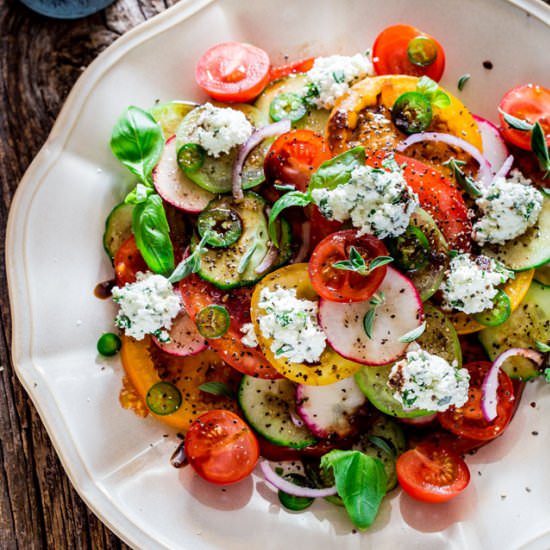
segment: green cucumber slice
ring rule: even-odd
[[[245,192],[243,201],[237,203],[229,196],[221,197],[210,202],[204,212],[215,209],[233,210],[241,220],[242,232],[237,241],[225,248],[211,248],[201,257],[198,275],[222,290],[255,284],[268,272],[288,261],[291,255],[291,234],[289,226],[285,221],[281,221],[281,246],[278,252],[278,256],[268,269],[261,272],[256,271],[268,252],[271,245],[267,229],[267,218],[265,213],[266,203],[263,198],[252,192]]]
[[[106,252],[112,260],[123,242],[129,238],[132,233],[132,216],[134,205],[128,204],[123,202],[115,206],[111,211],[106,220],[105,229],[103,236],[103,245]]]
[[[291,93],[299,95],[303,95],[306,82],[305,74],[297,73],[280,79],[268,86],[256,101],[255,106],[268,117],[270,116],[270,110],[273,100],[279,95]],[[294,129],[308,129],[320,135],[324,135],[330,111],[323,109],[316,109],[308,108],[304,116],[291,124]]]
[[[316,443],[316,439],[305,426],[298,426],[293,422],[291,414],[295,414],[295,403],[296,385],[287,379],[267,380],[244,375],[241,382],[238,395],[238,400],[246,420],[255,431],[273,444],[299,449]]]
[[[487,245],[482,250],[483,254],[493,258],[514,271],[524,271],[534,268],[538,268],[550,262],[550,198],[544,198],[542,209],[536,224],[519,237],[502,245]]]
[[[543,266],[538,268],[535,272],[534,278],[538,281],[545,285],[550,285],[550,265],[545,265]]]
[[[548,341],[550,334],[550,287],[534,280],[528,292],[519,307],[514,311],[506,322],[496,327],[489,327],[479,333],[479,340],[492,361],[500,354],[510,348],[519,347],[535,349],[535,341]],[[515,357],[508,359],[501,368],[512,378],[528,380],[537,376],[541,373],[532,362],[522,357]]]
[[[228,193],[231,189],[232,169],[238,154],[238,147],[233,147],[229,153],[214,157],[207,154],[202,165],[198,170],[186,172],[187,177],[201,187],[213,193]],[[258,185],[263,182],[265,178],[263,168],[264,159],[274,138],[270,138],[263,141],[251,151],[244,164],[242,174],[242,185],[244,189],[249,189]],[[253,106],[246,104],[235,104],[229,105],[215,104],[220,107],[229,107],[243,112],[252,125],[257,129],[267,124],[269,118]],[[193,127],[200,113],[200,109],[194,109],[183,119],[176,132],[176,150],[180,151],[181,147],[189,142],[187,137],[191,127]]]
[[[185,101],[168,101],[170,102],[161,103],[154,105],[149,111],[152,116],[160,125],[162,129],[164,137],[166,140],[175,134],[178,127],[184,117],[193,109],[198,105],[196,103]]]

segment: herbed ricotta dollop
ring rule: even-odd
[[[188,143],[193,143],[202,146],[209,155],[216,157],[223,153],[227,153],[234,147],[242,144],[249,138],[253,131],[253,127],[244,114],[240,111],[230,108],[220,108],[208,103],[196,108],[199,112],[195,123],[182,138]]]
[[[442,412],[452,406],[461,407],[467,402],[470,376],[466,369],[458,369],[451,365],[443,358],[421,349],[416,349],[407,352],[405,358],[395,363],[391,370],[387,384],[394,391],[393,397],[407,409],[422,409]]]
[[[543,199],[542,195],[532,184],[531,180],[524,178],[518,170],[514,170],[509,178],[501,177],[497,178],[486,188],[481,197],[475,201],[482,215],[474,225],[474,239],[481,245],[487,243],[502,244],[523,234],[530,227],[536,223],[542,208]]]
[[[351,219],[352,225],[359,230],[357,235],[371,234],[381,238],[394,237],[403,233],[409,224],[410,217],[419,204],[418,197],[407,184],[399,167],[390,171],[365,166],[361,166],[354,169],[349,182],[339,185],[333,189],[313,189],[312,194],[313,200],[325,217],[343,222]]]
[[[253,323],[246,323],[241,326],[240,331],[243,335],[241,338],[241,342],[248,347],[254,348],[258,346],[258,342]]]
[[[455,309],[470,314],[477,313],[493,307],[492,301],[498,291],[497,286],[505,282],[510,276],[509,272],[497,265],[494,260],[482,255],[472,259],[469,254],[460,254],[451,259],[449,271],[441,286],[443,297],[443,307],[448,310]]]
[[[127,335],[139,340],[143,339],[148,334],[152,334],[164,342],[169,341],[169,335],[167,331],[171,327],[172,321],[182,309],[181,298],[175,293],[172,285],[167,278],[157,274],[139,272],[135,283],[129,283],[120,288],[116,287],[112,290],[112,298],[119,306],[119,311],[115,319],[116,326],[124,330]]]
[[[272,292],[269,288],[263,288],[260,294],[259,308],[264,310],[265,314],[259,317],[259,327],[264,337],[274,339],[269,349],[278,357],[285,357],[291,363],[317,362],[326,346],[326,337],[317,321],[318,307],[318,302],[296,298],[296,289],[285,289],[277,286]]]
[[[368,75],[373,73],[373,66],[367,56],[360,54],[352,56],[335,55],[327,57],[319,57],[315,59],[313,66],[306,74],[307,90],[307,98],[318,108],[332,109],[337,99],[347,92],[352,84]]]

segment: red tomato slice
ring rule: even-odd
[[[427,211],[434,219],[438,227],[443,234],[450,248],[464,252],[468,252],[471,247],[471,239],[472,227],[468,214],[468,209],[460,191],[450,181],[432,167],[421,162],[395,153],[395,159],[399,165],[404,165],[404,176],[408,184],[418,195],[421,207]],[[382,152],[367,152],[367,164],[372,166],[379,167],[386,154]]]
[[[427,76],[436,81],[440,80],[445,68],[445,53],[439,42],[429,35],[412,26],[400,24],[388,27],[379,34],[374,42],[372,54],[374,69],[378,75],[395,74],[402,74],[420,77]],[[430,39],[437,50],[435,60],[430,65],[420,66],[411,62],[408,55],[408,47],[411,40],[420,37]]]
[[[311,226],[310,241],[310,249],[311,251],[326,237],[342,229],[343,223],[336,220],[329,220],[323,216],[316,205],[313,204],[308,207]]]
[[[218,484],[229,484],[237,482],[249,475],[253,470],[259,457],[259,447],[256,437],[246,423],[238,416],[232,412],[225,410],[212,410],[204,413],[197,418],[186,433],[184,449],[186,458],[193,469],[202,477],[208,481]]]
[[[304,73],[310,70],[313,66],[315,60],[314,56],[310,58],[302,59],[294,62],[283,65],[270,68],[269,77],[270,82],[280,79],[292,74],[300,73]]]
[[[546,139],[547,146],[550,146],[550,90],[541,86],[533,84],[526,84],[514,88],[508,91],[503,97],[499,105],[499,109],[510,115],[533,124],[538,121],[542,126]],[[525,150],[531,150],[530,142],[531,132],[527,131],[514,130],[507,124],[501,112],[499,114],[503,137],[510,143]]]
[[[278,183],[294,185],[296,189],[302,191],[306,190],[312,173],[324,162],[330,159],[331,155],[326,141],[320,136],[309,130],[293,130],[278,137],[269,149],[264,162],[264,169],[266,180],[272,184]]]
[[[463,459],[452,451],[442,446],[425,443],[400,455],[396,464],[396,471],[399,482],[404,491],[417,500],[433,503],[448,501],[463,491],[469,483],[470,477],[469,469]]]
[[[194,321],[200,309],[213,304],[222,305],[228,310],[230,318],[230,325],[226,334],[219,338],[208,340],[209,346],[217,352],[223,360],[241,373],[268,379],[281,378],[259,349],[245,346],[241,341],[242,333],[240,329],[243,324],[251,322],[250,311],[252,288],[234,289],[226,292],[216,288],[196,275],[192,275],[179,282],[179,288],[185,308]]]
[[[264,50],[248,44],[236,42],[225,42],[212,47],[205,52],[198,61],[195,71],[195,77],[198,85],[209,95],[214,99],[221,101],[234,102],[247,102],[253,99],[261,93],[269,81],[269,72],[270,62],[268,54]]]
[[[463,407],[456,409],[452,406],[449,410],[438,414],[439,421],[445,429],[459,436],[478,441],[487,441],[493,439],[502,433],[509,423],[515,410],[515,399],[513,383],[506,373],[501,370],[498,377],[499,381],[497,411],[497,418],[490,422],[484,419],[481,408],[482,391],[481,387],[486,374],[491,366],[491,362],[483,361],[465,364],[470,374],[469,399]]]
[[[114,258],[114,263],[116,282],[119,287],[129,283],[135,283],[137,272],[146,272],[148,267],[140,252],[137,247],[135,237],[132,235],[121,245]]]
[[[369,299],[379,287],[386,274],[386,266],[382,266],[374,270],[371,274],[363,276],[352,271],[334,268],[333,263],[349,260],[351,246],[355,247],[368,265],[371,260],[379,256],[388,256],[388,252],[383,242],[371,235],[364,235],[358,238],[356,230],[344,230],[330,235],[321,241],[314,250],[309,263],[309,274],[313,288],[323,298],[337,302],[357,302]]]

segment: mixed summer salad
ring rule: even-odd
[[[320,496],[344,508],[355,526],[363,530],[372,524],[384,495],[399,485],[414,498],[430,502],[445,502],[466,489],[471,476],[463,456],[504,433],[519,403],[524,381],[549,378],[550,324],[550,90],[531,82],[509,90],[494,110],[499,126],[470,112],[454,94],[438,85],[445,66],[444,50],[436,39],[407,24],[383,29],[368,52],[315,57],[273,67],[268,54],[255,46],[234,42],[219,44],[206,51],[196,64],[195,82],[210,97],[203,103],[174,101],[144,109],[130,106],[114,125],[111,151],[134,176],[136,184],[107,217],[103,243],[114,267],[115,279],[105,286],[119,308],[114,322],[119,332],[103,334],[97,343],[100,354],[120,354],[125,375],[120,402],[143,416],[149,414],[177,430],[184,440],[171,459],[175,465],[189,464],[203,479],[219,484],[237,483],[257,467],[287,509],[302,510]],[[476,82],[463,75],[457,83],[456,95]]]

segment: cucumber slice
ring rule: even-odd
[[[160,125],[165,139],[169,138],[175,134],[178,127],[182,120],[191,110],[195,108],[198,104],[192,102],[182,101],[168,101],[170,102],[161,103],[154,105],[149,111],[152,116]]]
[[[265,212],[266,203],[263,198],[253,192],[246,192],[243,201],[236,203],[228,196],[211,201],[205,211],[216,209],[232,210],[236,213],[242,223],[242,233],[236,242],[226,248],[212,248],[202,255],[198,274],[204,279],[222,289],[227,289],[254,284],[266,274],[288,260],[291,254],[290,229],[287,223],[283,221],[281,225],[281,246],[278,257],[269,268],[261,272],[257,272],[256,268],[261,264],[269,250],[270,242],[267,227],[267,220]]]
[[[452,365],[455,361],[458,369],[462,366],[462,353],[459,339],[455,329],[452,323],[445,314],[430,304],[424,304],[424,316],[426,323],[426,328],[424,332],[416,341],[420,347],[433,354],[443,358]]]
[[[490,358],[493,361],[500,353],[510,348],[519,347],[531,348],[535,349],[535,340],[546,342],[550,335],[550,287],[534,280],[521,305],[514,311],[506,322],[496,327],[489,327],[479,333],[479,340]],[[522,357],[515,356],[507,360],[502,367],[511,378],[526,380],[539,376],[540,372],[532,362]]]
[[[535,272],[534,278],[538,281],[545,285],[550,285],[550,265],[545,265],[543,266],[538,268]]]
[[[540,267],[550,262],[550,198],[545,197],[543,204],[542,209],[536,224],[519,237],[502,245],[495,245],[485,246],[482,250],[483,254],[493,258],[514,271],[523,271]]]
[[[269,118],[272,101],[278,96],[282,94],[292,93],[300,95],[303,95],[306,82],[305,75],[298,73],[280,79],[268,86],[256,101],[255,106]],[[324,109],[316,109],[308,108],[304,116],[298,120],[292,123],[292,127],[298,129],[307,129],[321,135],[324,135],[330,112]]]
[[[225,193],[231,191],[232,169],[238,154],[239,147],[233,147],[229,153],[214,157],[207,154],[202,165],[198,170],[186,173],[187,177],[201,187],[213,193]],[[242,174],[242,185],[245,190],[256,186],[263,182],[265,178],[263,168],[264,159],[274,138],[270,138],[263,141],[251,151],[244,164]],[[176,152],[189,141],[187,137],[191,129],[200,115],[200,108],[192,111],[183,119],[176,132]],[[227,106],[220,104],[215,104],[220,107],[229,107],[243,112],[252,125],[256,128],[266,125],[268,121],[267,116],[253,106],[245,104],[234,104]]]
[[[132,216],[134,205],[128,204],[123,202],[115,206],[107,217],[105,225],[105,229],[103,237],[103,245],[106,252],[112,260],[123,242],[129,238],[132,233]]]
[[[295,415],[295,403],[296,385],[287,379],[267,380],[244,375],[239,390],[238,399],[245,418],[252,428],[273,444],[299,449],[316,443],[316,439],[305,426],[297,426],[292,419],[292,415]]]

